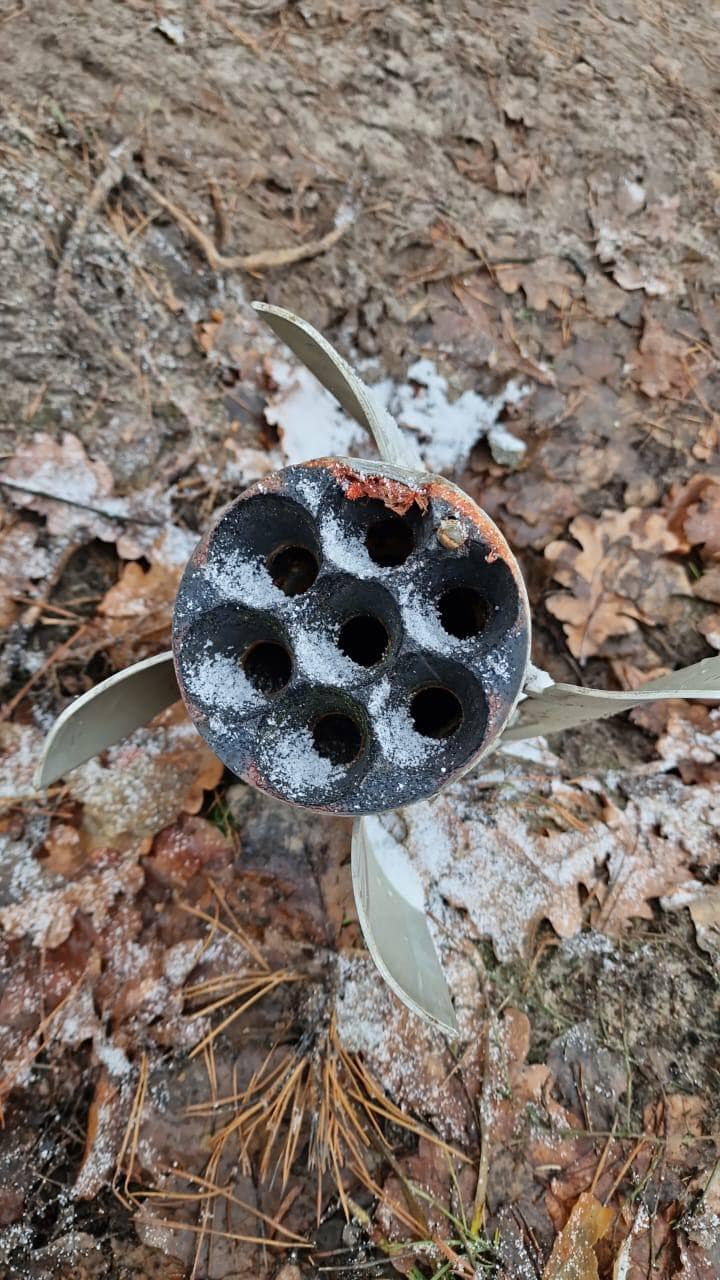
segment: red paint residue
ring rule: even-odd
[[[330,463],[327,468],[342,485],[346,497],[352,501],[367,498],[381,501],[387,507],[398,515],[405,515],[415,503],[423,512],[427,510],[429,499],[424,487],[415,488],[395,479],[386,476],[356,472],[345,463]]]

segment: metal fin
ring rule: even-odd
[[[42,756],[35,775],[36,787],[47,787],[71,769],[81,764],[145,724],[167,706],[179,700],[180,696],[171,652],[164,652],[113,675],[71,703],[60,715],[45,740]]]
[[[559,683],[550,685],[537,694],[532,693],[519,705],[514,722],[502,735],[500,742],[515,741],[566,730],[597,719],[605,718],[648,702],[676,699],[697,699],[720,700],[720,657],[710,657],[688,667],[679,669],[665,676],[649,681],[638,690],[624,692],[612,692]]]
[[[329,392],[336,398],[347,413],[370,431],[374,438],[379,452],[384,461],[411,468],[420,465],[419,455],[412,441],[403,435],[392,416],[376,401],[371,391],[327,340],[312,326],[288,310],[254,301],[253,308]]]
[[[386,873],[374,849],[372,834],[372,820],[362,818],[353,823],[351,860],[353,885],[359,921],[370,955],[382,976],[399,999],[418,1016],[434,1024],[445,1033],[456,1036],[459,1030],[449,992],[424,911],[410,903]]]

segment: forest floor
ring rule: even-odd
[[[720,649],[720,55],[711,0],[392,3],[387,0],[0,0],[0,695],[0,929],[0,1276],[12,1278],[408,1276],[563,1280],[716,1280],[720,1273],[720,799],[720,711],[702,703],[665,703],[492,757],[476,775],[392,828],[421,873],[463,1035],[456,1044],[423,1026],[384,989],[362,949],[349,880],[349,822],[285,810],[227,775],[177,708],[42,794],[31,785],[43,735],[70,699],[133,661],[167,649],[174,591],[195,539],[246,483],[291,460],[371,447],[279,347],[248,306],[256,298],[287,306],[320,328],[379,388],[434,467],[454,476],[496,520],[519,557],[531,597],[534,662],[559,680],[622,690]]]

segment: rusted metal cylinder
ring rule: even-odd
[[[515,560],[499,530],[466,494],[442,477],[351,459],[325,458],[279,471],[246,489],[198,546],[186,569],[176,601],[172,638],[177,676],[189,714],[216,754],[240,777],[292,804],[352,815],[379,812],[428,798],[483,755],[504,726],[520,691],[528,662],[530,623],[525,588]]]

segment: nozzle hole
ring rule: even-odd
[[[363,742],[361,730],[352,718],[343,713],[330,713],[317,720],[312,731],[314,747],[318,755],[327,759],[334,765],[348,765],[355,761],[360,754]]]
[[[305,593],[315,583],[319,570],[319,563],[313,552],[302,546],[286,546],[277,549],[268,556],[266,564],[274,585],[290,597]]]
[[[416,692],[411,701],[410,709],[415,728],[422,736],[438,739],[443,739],[452,736],[461,724],[463,717],[462,705],[454,693],[442,686],[428,686]]]
[[[489,616],[489,607],[486,599],[480,592],[471,587],[460,586],[449,589],[441,596],[438,607],[440,619],[444,630],[449,634],[462,640],[480,634],[487,624]]]
[[[290,679],[292,668],[292,661],[289,653],[280,643],[264,641],[255,644],[248,649],[242,660],[242,667],[249,682],[258,690],[269,697],[276,694],[286,686]]]
[[[339,631],[338,644],[342,652],[354,662],[363,667],[369,668],[376,665],[386,653],[389,642],[388,633],[383,623],[377,618],[369,614],[352,617],[344,623]]]
[[[366,532],[366,546],[371,559],[379,565],[391,567],[403,564],[414,550],[415,540],[413,527],[408,520],[396,515],[390,515],[374,522]]]

